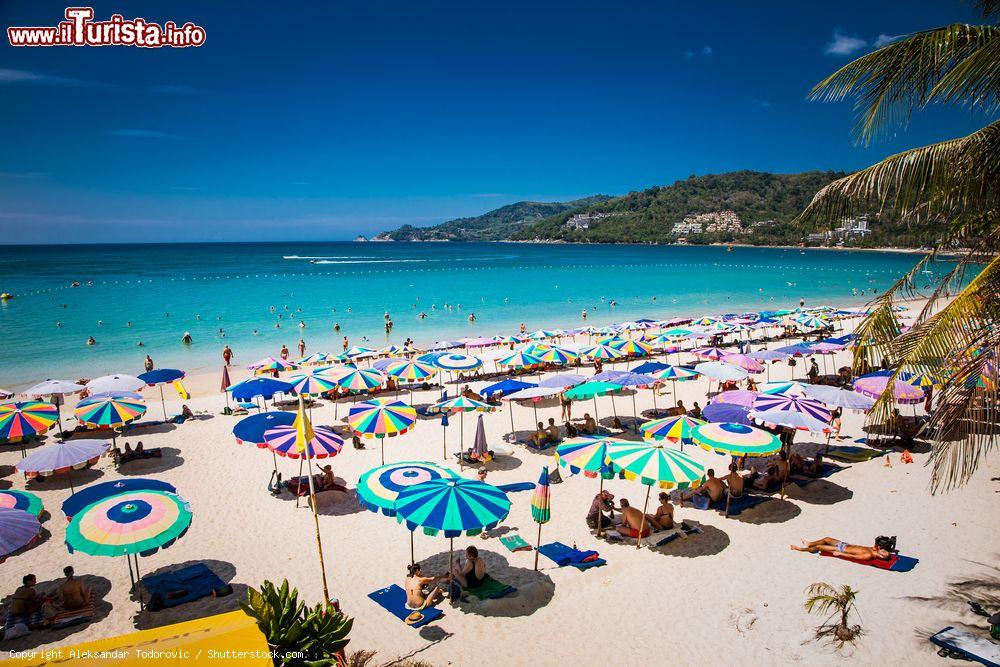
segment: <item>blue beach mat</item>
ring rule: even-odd
[[[163,608],[169,608],[205,597],[217,595],[229,587],[213,572],[203,563],[198,563],[175,571],[155,575],[147,575],[142,578],[142,583],[152,596],[161,596]]]
[[[410,609],[406,603],[406,592],[396,584],[392,585],[369,594],[368,597],[391,614],[405,623],[408,616],[417,610]],[[423,615],[423,619],[415,623],[407,624],[411,627],[417,628],[433,622],[443,615],[443,611],[435,607],[429,607],[418,611]]]
[[[535,482],[517,482],[499,485],[496,487],[505,492],[512,492],[529,491],[535,488]]]
[[[978,662],[989,667],[1000,667],[1000,645],[986,638],[948,626],[929,638],[930,641],[949,653],[957,654],[969,660]]]
[[[553,561],[560,567],[571,566],[581,570],[604,565],[607,563],[604,559],[598,558],[595,560],[585,561],[586,558],[597,555],[597,551],[581,551],[568,546],[559,542],[555,542],[538,547],[538,552]]]

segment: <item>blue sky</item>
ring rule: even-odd
[[[858,169],[896,150],[973,131],[984,120],[957,109],[935,109],[922,114],[908,127],[867,148],[854,145],[851,105],[806,102],[809,87],[836,68],[895,35],[952,22],[976,20],[966,2],[766,2],[669,3],[658,0],[618,2],[468,2],[372,0],[296,3],[294,14],[279,4],[258,2],[95,2],[98,20],[116,12],[153,21],[195,22],[208,31],[205,46],[187,49],[85,48],[12,48],[3,37],[0,53],[0,224],[9,243],[348,239],[409,223],[425,225],[525,199],[556,200],[596,193],[619,194],[699,174],[745,169],[791,172],[812,169]],[[3,26],[56,25],[65,6],[36,0],[7,0],[0,5]]]

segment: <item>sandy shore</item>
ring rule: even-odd
[[[828,480],[818,481],[728,519],[714,512],[678,508],[675,517],[701,524],[704,532],[652,549],[600,542],[588,532],[583,519],[597,486],[596,480],[568,476],[552,489],[552,520],[542,528],[542,542],[558,541],[600,551],[608,565],[587,571],[555,567],[543,557],[535,573],[532,552],[508,553],[497,537],[517,531],[534,544],[537,529],[530,516],[530,492],[512,493],[513,508],[507,521],[487,539],[457,538],[456,550],[473,543],[482,551],[493,576],[520,589],[503,600],[446,606],[444,618],[422,630],[411,629],[370,601],[366,594],[393,583],[402,584],[410,553],[408,532],[392,519],[363,510],[351,494],[325,493],[320,498],[320,521],[331,593],[356,620],[349,649],[377,649],[379,665],[404,655],[438,665],[604,664],[640,665],[666,662],[774,665],[801,662],[812,665],[861,664],[943,664],[926,637],[947,625],[981,629],[983,620],[968,612],[967,598],[995,604],[1000,583],[997,482],[1000,461],[994,456],[966,488],[941,496],[929,496],[926,448],[918,448],[912,465],[901,464],[899,455],[851,465]],[[0,573],[0,590],[9,595],[25,572],[34,572],[42,583],[54,581],[67,563],[91,577],[102,598],[96,623],[60,632],[40,632],[0,648],[45,648],[90,640],[233,609],[247,586],[287,577],[312,602],[322,596],[309,509],[266,493],[273,460],[266,450],[236,445],[230,431],[239,418],[220,415],[225,402],[218,373],[187,378],[191,408],[203,417],[185,424],[136,428],[126,440],[164,449],[164,458],[131,463],[116,472],[108,459],[74,477],[77,485],[127,476],[150,476],[172,483],[193,507],[194,521],[188,533],[172,547],[140,560],[144,574],[204,560],[237,590],[232,597],[205,599],[156,613],[141,612],[128,595],[128,573],[123,560],[68,554],[63,542],[65,521],[58,507],[70,493],[66,479],[26,487],[40,495],[50,513],[43,542],[6,560]],[[855,646],[839,651],[810,639],[820,619],[803,611],[806,586],[818,581],[855,586],[864,634]],[[882,534],[898,536],[901,552],[921,560],[913,572],[896,573],[790,551],[788,544],[828,535],[863,544]],[[442,430],[436,420],[424,420],[409,434],[385,442],[386,461],[425,460],[440,463]],[[534,481],[553,457],[516,448],[515,456],[497,458],[488,476],[491,483]],[[361,474],[381,461],[377,444],[360,451],[347,446],[331,464],[352,489]],[[417,534],[415,549],[426,572],[443,573],[449,541]],[[15,446],[0,449],[3,488],[26,489],[25,480],[11,468],[21,456]],[[484,417],[489,442],[501,442],[511,430],[507,406]],[[614,479],[606,485],[617,496],[641,505],[646,489],[636,482]],[[704,405],[709,383],[703,379],[677,385],[677,398]],[[334,405],[326,401],[312,411],[315,424],[336,424]],[[727,459],[692,447],[684,448],[702,463],[722,470]],[[843,432],[853,439],[862,436],[862,415],[846,412]],[[516,429],[524,432],[534,420],[530,407],[513,406]],[[652,393],[644,390],[636,396],[640,412],[652,408]],[[160,418],[159,395],[151,390],[148,418]],[[460,420],[454,418],[448,432],[449,450],[455,451]],[[416,393],[413,403],[428,404],[438,396],[437,390]],[[772,367],[772,379],[787,379],[790,369],[784,363]],[[538,418],[558,417],[559,406],[545,403]],[[286,476],[297,473],[298,461],[277,461]],[[176,414],[182,402],[169,390],[167,412]],[[619,414],[631,414],[631,400],[616,399]],[[611,399],[600,398],[601,418],[611,415]],[[590,402],[573,406],[575,418],[592,409]],[[472,439],[474,419],[466,418],[466,439]],[[796,444],[819,440],[801,433]],[[847,363],[847,354],[840,353],[834,367]]]

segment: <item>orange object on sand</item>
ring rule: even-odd
[[[913,459],[911,454],[908,450],[904,450],[901,455],[900,461],[905,464],[913,463]]]

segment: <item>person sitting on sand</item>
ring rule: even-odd
[[[676,406],[674,410],[674,416],[682,416],[687,414],[687,410],[682,400],[676,400]]]
[[[465,554],[465,562],[456,563],[452,572],[463,588],[473,588],[482,584],[486,576],[486,569],[484,561],[479,556],[478,549],[474,546],[469,545],[466,549]]]
[[[600,524],[602,528],[611,526],[615,522],[614,511],[614,496],[609,491],[605,490],[595,496],[586,518],[587,525],[592,529],[598,528],[598,518],[600,518]],[[606,510],[609,514],[603,514]]]
[[[16,589],[11,596],[8,611],[11,616],[30,616],[37,613],[51,600],[51,596],[41,595],[36,589],[37,579],[34,574],[27,574],[22,579],[22,585]]]
[[[653,515],[647,515],[647,520],[652,526],[655,531],[668,530],[674,527],[674,509],[668,493],[661,491],[658,496],[660,504]]]
[[[580,432],[586,435],[592,435],[596,434],[598,430],[598,426],[595,419],[588,413],[584,413],[584,424],[580,427]]]
[[[691,499],[696,495],[701,495],[708,496],[711,502],[717,502],[723,499],[726,491],[726,486],[724,482],[716,477],[714,469],[707,469],[707,480],[704,484],[681,495],[682,502]]]
[[[336,478],[332,470],[332,466],[328,464],[321,468],[321,474],[316,477],[318,477],[317,482],[318,490],[333,490],[347,492],[347,488],[344,486],[337,483]]]
[[[753,378],[748,376],[747,381],[747,391],[757,391],[758,387],[756,382]]]
[[[58,591],[61,602],[62,609],[67,610],[79,609],[84,607],[89,604],[92,598],[92,593],[90,588],[86,586],[79,580],[74,577],[74,570],[72,566],[66,566],[63,571],[66,578],[59,587]]]
[[[407,597],[407,606],[411,609],[424,609],[432,606],[444,598],[444,591],[436,583],[441,579],[436,577],[422,577],[421,567],[418,562],[407,566],[407,574],[404,584]]]
[[[830,537],[820,539],[809,542],[803,539],[803,547],[790,545],[791,550],[810,553],[827,553],[837,557],[848,558],[864,561],[875,559],[880,560],[886,560],[890,558],[890,552],[875,546],[870,547],[855,545]]]
[[[630,537],[639,538],[649,536],[652,526],[647,517],[643,515],[642,511],[631,506],[626,498],[622,498],[620,502],[621,522],[617,529],[620,532]]]
[[[542,422],[538,422],[537,425],[536,431],[531,435],[530,440],[534,447],[541,448],[548,441],[549,435]]]
[[[804,461],[803,463],[802,470],[805,475],[816,476],[822,474],[824,468],[823,455],[821,452],[817,452],[812,461]]]
[[[771,464],[767,469],[765,474],[756,478],[752,484],[755,489],[766,491],[775,488],[780,485],[782,479],[778,472],[778,466]]]
[[[700,419],[702,414],[702,409],[698,402],[695,401],[692,408],[688,414],[692,417],[696,419]]]
[[[730,464],[729,468],[730,472],[726,479],[726,483],[728,487],[731,498],[738,498],[742,497],[744,490],[744,477],[739,473],[738,464],[734,462]]]
[[[572,438],[577,437],[579,433],[578,429],[569,421],[564,422],[564,427],[566,431],[566,438]]]
[[[549,442],[553,443],[558,442],[561,438],[559,428],[555,423],[554,418],[548,418],[548,425],[546,428],[546,432],[548,436]]]

